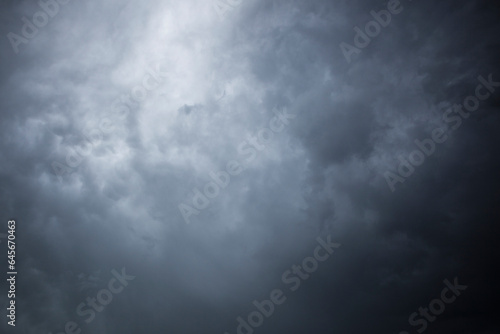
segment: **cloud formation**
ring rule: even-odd
[[[440,296],[445,278],[467,286],[467,290],[425,329],[425,333],[498,333],[496,274],[499,192],[499,92],[495,89],[463,122],[413,173],[392,192],[383,174],[399,170],[399,156],[407,158],[417,147],[414,141],[432,137],[434,129],[446,126],[445,115],[457,117],[453,107],[475,93],[479,76],[500,83],[498,27],[499,10],[489,1],[400,1],[403,9],[348,63],[341,43],[354,45],[355,27],[363,27],[389,2],[360,0],[230,1],[231,8],[221,17],[213,5],[221,1],[58,1],[58,12],[52,16],[46,8],[47,22],[30,38],[23,36],[26,22],[45,18],[36,13],[57,1],[4,1],[1,6],[0,91],[0,168],[1,238],[9,219],[16,219],[16,258],[17,264],[16,329],[0,321],[1,333],[61,333],[68,322],[75,322],[84,333],[237,333],[237,317],[250,314],[255,308],[251,301],[270,300],[273,289],[282,289],[282,274],[311,255],[319,238],[330,237],[343,246],[275,310],[254,333],[381,333],[418,332],[408,317]],[[227,171],[228,161],[244,159],[239,146],[269,126],[278,109],[296,116],[259,151],[262,139],[252,148],[260,153],[211,200],[210,204],[186,223],[178,204],[192,204],[193,190],[213,181],[210,172]],[[109,288],[112,271],[122,269],[136,278],[87,324],[75,311],[79,304]],[[0,304],[8,306],[6,280],[1,285]],[[16,45],[10,32],[30,41]],[[0,254],[7,254],[6,239],[0,240]]]

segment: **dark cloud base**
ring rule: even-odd
[[[112,1],[59,3],[59,11],[15,52],[7,36],[11,32],[21,36],[25,17],[30,21],[41,7],[36,1],[3,1],[1,6],[0,127],[0,251],[3,263],[0,287],[1,333],[58,333],[73,330],[71,320],[85,333],[237,333],[238,317],[247,318],[256,308],[252,301],[271,300],[271,292],[279,288],[287,298],[253,333],[499,333],[498,247],[500,144],[500,87],[493,86],[491,93],[420,165],[391,191],[384,176],[389,171],[398,175],[399,156],[408,158],[417,147],[414,141],[432,137],[433,129],[451,127],[442,116],[476,93],[479,75],[500,83],[499,7],[492,1],[401,1],[402,10],[347,62],[340,43],[355,45],[355,27],[362,27],[387,6],[389,1],[229,1],[220,17],[210,1],[149,1],[141,3]],[[296,116],[211,202],[187,225],[177,207],[211,179],[210,172],[225,170],[227,162],[239,157],[238,145],[270,123],[276,109],[285,109]],[[282,275],[314,255],[317,239],[329,236],[342,245],[292,292]],[[7,324],[7,220],[16,219],[16,327]],[[162,84],[142,97],[140,90],[151,66],[161,63]],[[94,309],[95,318],[78,314],[79,304],[108,304]],[[117,274],[123,270],[133,277],[119,294]],[[102,115],[110,115],[111,129],[99,127]],[[79,163],[67,158],[90,147]],[[58,162],[67,173],[55,175],[52,162]],[[434,310],[441,304],[446,308],[435,317],[422,308]],[[448,285],[455,282],[468,288],[457,293]]]

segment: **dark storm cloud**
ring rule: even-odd
[[[1,139],[0,192],[3,221],[17,219],[18,296],[16,329],[1,321],[2,332],[61,333],[68,321],[75,321],[84,333],[195,332],[236,334],[238,317],[245,318],[256,310],[253,301],[269,299],[272,289],[282,289],[287,299],[254,333],[294,332],[341,333],[414,333],[422,326],[410,326],[408,317],[440,296],[445,279],[469,286],[435,321],[428,321],[426,333],[460,332],[484,334],[499,331],[495,323],[498,276],[494,270],[498,213],[498,90],[485,100],[409,178],[391,193],[383,173],[398,170],[398,155],[408,156],[416,147],[413,140],[430,137],[433,129],[445,125],[442,113],[474,93],[480,76],[498,81],[498,10],[488,1],[400,1],[404,9],[348,64],[339,44],[353,42],[355,26],[362,27],[373,18],[369,11],[387,9],[387,1],[313,1],[242,1],[220,18],[211,2],[67,2],[28,44],[20,45],[17,55],[6,36],[10,32],[21,33],[23,16],[30,18],[41,8],[34,2],[3,2],[1,18]],[[210,172],[223,171],[230,160],[241,158],[238,145],[268,125],[278,108],[296,116],[239,175],[235,177],[188,226],[177,206],[191,198],[193,189],[211,181]],[[99,130],[99,122],[118,98],[137,98],[133,90],[142,84],[150,69],[160,63],[163,83],[121,114],[111,114],[112,131],[100,133],[87,156],[60,179],[53,172],[52,161],[67,165],[66,157],[86,143],[88,131]],[[313,253],[318,235],[343,245],[293,292],[281,276]],[[76,311],[78,306],[101,292],[122,268],[135,278],[88,324]],[[2,283],[1,305],[7,305],[6,284]]]

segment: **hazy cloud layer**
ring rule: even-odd
[[[13,48],[8,33],[22,35],[25,16],[30,21],[41,6],[35,1],[3,1],[1,13],[0,82],[0,168],[1,238],[9,219],[17,220],[16,255],[18,269],[15,328],[8,325],[4,314],[0,327],[3,333],[60,333],[68,321],[75,321],[84,333],[237,333],[238,321],[257,309],[251,302],[269,299],[272,290],[281,289],[287,298],[254,333],[416,333],[420,327],[409,324],[408,317],[440,296],[445,279],[469,286],[435,321],[428,321],[426,333],[498,333],[497,244],[499,210],[499,86],[483,87],[490,95],[453,130],[444,115],[476,92],[480,77],[500,82],[497,66],[500,52],[498,7],[490,1],[401,1],[402,11],[348,62],[340,46],[342,42],[355,46],[355,26],[364,28],[373,11],[387,10],[387,1],[232,1],[232,7],[213,8],[222,1],[70,1],[60,5],[33,37]],[[318,237],[327,238],[342,245],[292,292],[281,276],[314,254]],[[406,158],[438,127],[446,130],[446,137],[412,174],[389,189],[387,171],[399,176],[400,156]],[[123,267],[133,278],[89,324],[76,308],[106,288]],[[231,160],[242,167],[204,208],[196,208],[192,198],[212,180],[210,172],[226,171]],[[193,209],[187,225],[178,205],[183,204]],[[2,278],[0,304],[7,307],[7,285]],[[1,239],[2,258],[7,255],[7,242]]]

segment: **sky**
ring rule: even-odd
[[[149,0],[143,1],[3,0],[0,6],[0,271],[1,333],[43,334],[208,333],[233,334],[299,333],[378,334],[451,333],[500,334],[497,272],[500,195],[500,133],[499,8],[493,1],[365,0]],[[9,261],[15,261],[16,275],[9,274]]]

